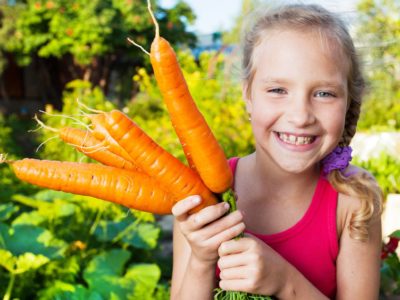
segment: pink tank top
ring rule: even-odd
[[[257,237],[266,243],[300,271],[309,281],[325,295],[331,299],[335,299],[336,289],[336,259],[338,255],[338,242],[336,226],[336,213],[338,193],[333,188],[328,181],[320,177],[315,190],[311,204],[302,218],[292,227],[279,233],[267,235],[253,233],[249,231],[245,231]],[[239,157],[229,159],[229,163],[234,174]]]

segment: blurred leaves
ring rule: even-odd
[[[16,224],[10,227],[3,223],[0,223],[0,238],[1,240],[0,247],[9,251],[14,255],[20,255],[28,252],[43,255],[49,258],[59,258],[66,249],[66,243],[61,240],[56,239],[49,231],[43,228],[31,225]]]
[[[368,90],[363,106],[362,113],[359,124],[360,129],[374,131],[400,130],[400,46],[399,48],[400,38],[400,2],[396,0],[363,0],[358,3],[359,19],[359,23],[357,27],[356,36],[358,41],[361,45],[360,50],[363,50],[365,59],[364,64],[369,85]]]
[[[67,1],[63,0],[31,0],[24,3],[18,2],[15,6],[1,5],[4,16],[4,21],[0,36],[1,41],[5,43],[4,47],[7,51],[15,53],[20,63],[26,65],[31,61],[31,55],[36,54],[40,57],[54,57],[59,58],[70,54],[79,65],[89,65],[93,58],[117,51],[117,49],[128,49],[126,37],[131,36],[148,49],[154,33],[154,27],[148,13],[146,1],[140,0],[94,0],[89,2],[82,0]],[[168,22],[173,23],[173,32],[179,36],[178,42],[195,39],[193,35],[185,32],[185,27],[194,20],[194,16],[190,8],[185,3],[181,2],[170,9],[156,8],[160,13],[160,25],[162,29],[168,26]],[[143,56],[138,49],[135,55]]]
[[[376,179],[379,185],[383,191],[384,195],[391,193],[400,193],[400,162],[399,158],[391,156],[383,152],[376,158],[371,158],[365,161],[361,160],[356,157],[353,159],[352,163],[359,166],[363,168],[372,174]]]

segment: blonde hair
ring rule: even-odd
[[[342,53],[348,61],[348,109],[346,114],[344,130],[338,146],[348,146],[356,131],[365,84],[356,50],[351,37],[343,21],[331,12],[318,5],[292,4],[268,10],[258,17],[252,18],[255,22],[243,37],[243,56],[242,60],[243,78],[246,84],[246,95],[250,98],[250,90],[256,69],[253,59],[253,53],[256,46],[263,40],[267,32],[275,29],[308,30],[317,30],[321,37],[326,37],[335,42],[340,48]],[[328,179],[331,184],[338,192],[348,195],[357,197],[360,201],[360,207],[352,216],[350,222],[350,233],[353,238],[364,241],[368,239],[369,224],[374,215],[379,215],[381,211],[382,195],[380,188],[368,173],[362,172],[346,177],[340,171],[336,170],[329,174]]]

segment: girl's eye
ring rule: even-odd
[[[268,92],[270,93],[283,94],[287,92],[283,89],[281,88],[272,88],[274,89],[269,89]]]
[[[324,91],[318,91],[315,95],[318,97],[336,97],[336,95],[330,92]]]

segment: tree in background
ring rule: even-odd
[[[146,0],[73,0],[28,0],[26,1],[14,1],[15,5],[5,4],[0,5],[0,53],[11,52],[15,57],[19,65],[26,66],[32,63],[36,64],[39,85],[43,90],[48,90],[51,97],[59,96],[66,83],[74,79],[84,79],[108,92],[112,77],[116,98],[129,97],[132,89],[132,77],[135,67],[142,66],[146,60],[142,51],[125,41],[129,36],[148,50],[154,35],[154,27],[148,12]],[[160,8],[154,0],[153,3],[163,36],[173,43],[193,45],[195,41],[195,35],[186,31],[186,26],[194,21],[195,17],[190,7],[185,2],[179,2],[170,9]],[[0,67],[4,60],[0,55]]]
[[[358,4],[359,18],[357,37],[366,53],[367,60],[365,64],[369,87],[368,94],[365,100],[364,106],[360,122],[360,128],[367,129],[400,130],[400,46],[400,2],[397,0],[363,0]]]

